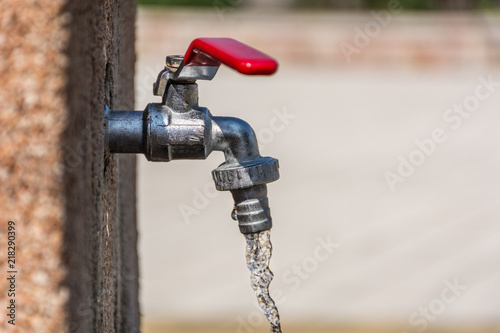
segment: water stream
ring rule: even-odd
[[[262,232],[244,235],[247,243],[246,250],[246,256],[247,266],[251,273],[251,285],[257,297],[259,306],[262,308],[267,319],[271,325],[270,333],[282,333],[281,329],[279,313],[274,301],[270,296],[269,291],[269,286],[273,278],[273,274],[269,267],[270,261],[272,254],[272,245],[270,239],[270,230],[262,231]]]

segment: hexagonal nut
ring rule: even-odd
[[[240,189],[268,183],[279,179],[279,164],[277,159],[270,157],[262,157],[255,160],[244,162],[240,164],[230,164],[224,163],[211,172],[216,185],[216,189],[220,191]]]

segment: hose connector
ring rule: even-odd
[[[213,177],[217,190],[223,191],[227,190],[231,191],[235,204],[235,210],[240,232],[246,234],[261,232],[272,228],[272,221],[267,194],[267,188],[266,184],[279,179],[279,165],[277,159],[270,157],[259,157],[258,158],[240,163],[223,163],[216,169],[212,171]]]

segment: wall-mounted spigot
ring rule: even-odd
[[[184,56],[168,56],[165,67],[159,74],[153,86],[153,93],[158,96],[162,96],[162,103],[149,103],[144,111],[117,111],[105,110],[106,142],[111,153],[143,153],[148,160],[166,162],[176,159],[204,159],[213,151],[224,151],[226,161],[212,172],[217,190],[231,190],[235,203],[235,209],[240,231],[245,234],[254,233],[270,229],[272,225],[267,195],[267,184],[279,178],[278,161],[271,157],[262,157],[259,152],[256,136],[251,127],[243,120],[231,117],[213,117],[207,108],[198,106],[198,87],[195,80],[211,80],[222,63],[246,75],[272,75],[277,69],[278,65],[276,61],[265,54],[235,40],[227,38],[200,38],[193,41]]]

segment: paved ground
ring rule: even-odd
[[[284,323],[398,323],[397,327],[412,332],[426,324],[435,329],[443,325],[499,327],[500,286],[500,212],[498,205],[500,194],[500,138],[499,125],[500,84],[484,84],[484,80],[500,81],[500,73],[489,58],[470,57],[471,67],[459,62],[442,68],[439,61],[418,65],[410,61],[380,66],[321,61],[307,67],[300,59],[284,56],[279,73],[271,78],[245,77],[223,68],[213,82],[200,82],[200,104],[209,107],[213,114],[242,117],[254,127],[261,142],[263,154],[279,158],[282,178],[268,187],[275,226],[272,237],[275,248],[272,267],[276,277],[272,285]],[[244,240],[230,216],[232,201],[229,193],[214,194],[210,171],[223,161],[223,155],[215,153],[205,161],[178,161],[167,164],[149,163],[141,156],[139,166],[139,199],[142,309],[146,319],[169,322],[212,322],[244,332],[263,323],[256,308],[244,261]],[[183,52],[193,35],[233,34],[243,30],[211,13],[202,17],[213,24],[193,27],[181,19],[191,17],[185,13],[152,13],[140,11],[138,27],[137,104],[139,109],[152,100],[149,88],[166,54]],[[186,31],[183,45],[161,43],[176,32]],[[240,25],[262,28],[264,18],[254,16]],[[468,105],[469,112],[461,114],[448,110],[456,103]],[[420,307],[430,309],[432,320],[418,313]],[[265,35],[255,36],[247,31],[248,40],[265,40]],[[395,180],[393,191],[386,178],[388,171]],[[330,29],[347,35],[342,25]],[[416,166],[401,165],[410,159]],[[472,35],[479,28],[475,27],[468,30]],[[484,52],[493,52],[485,43]]]

